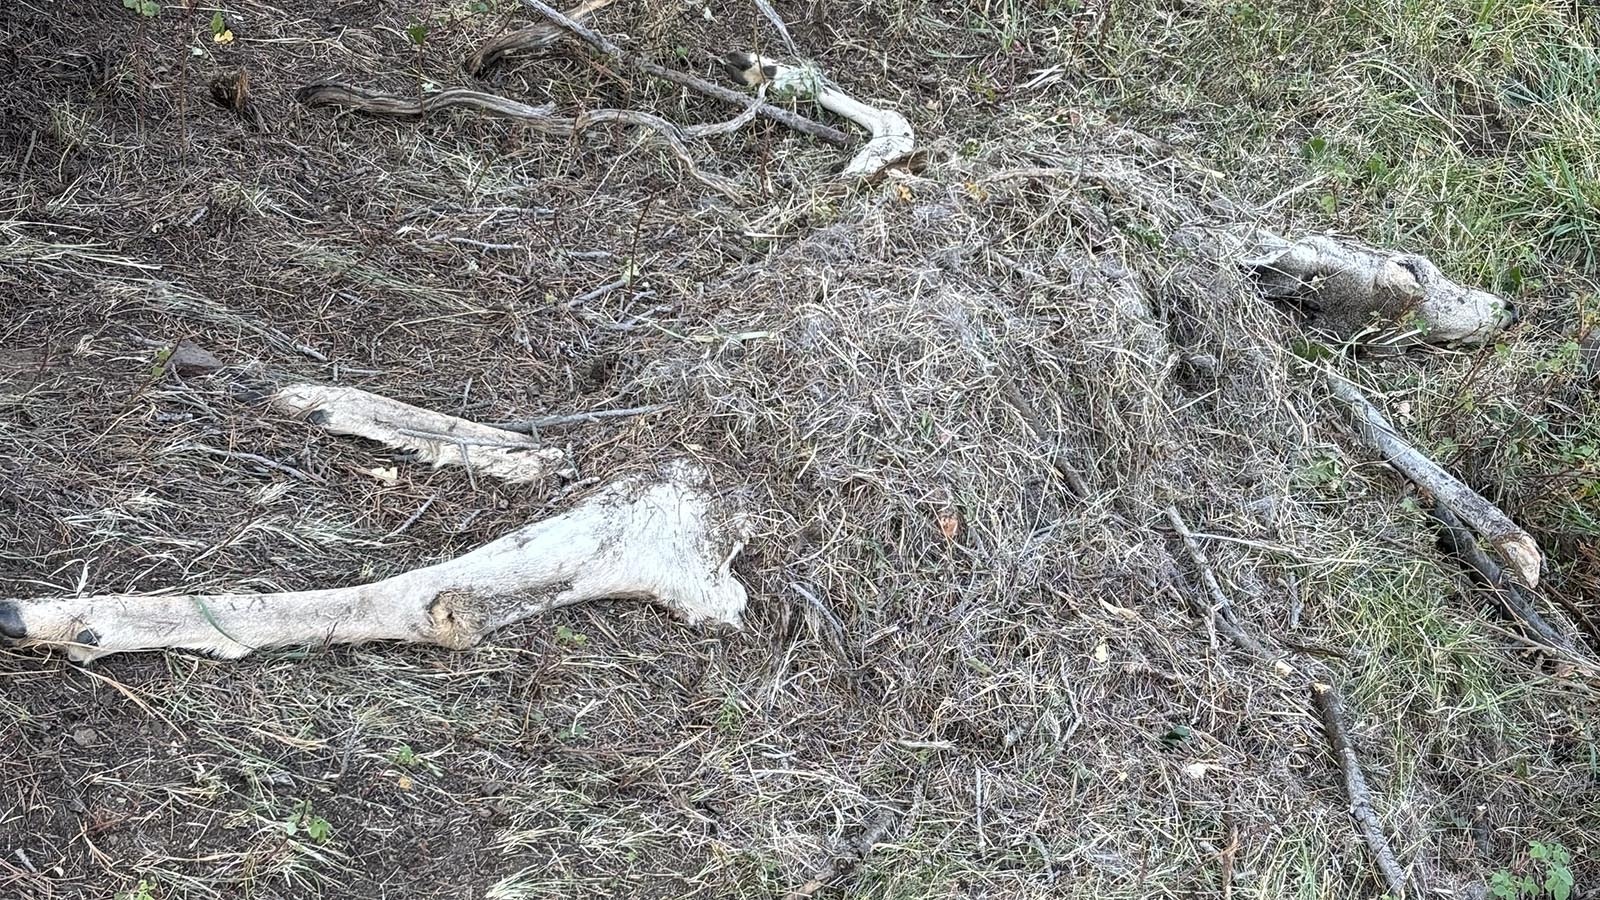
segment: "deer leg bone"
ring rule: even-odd
[[[747,592],[729,568],[749,534],[748,521],[736,496],[715,490],[706,469],[680,459],[661,467],[655,475],[621,477],[566,513],[529,524],[463,556],[364,585],[295,592],[200,595],[117,595],[0,600],[0,635],[22,643],[63,649],[82,662],[119,652],[181,647],[232,659],[264,647],[391,640],[439,644],[456,650],[474,645],[489,631],[551,609],[596,599],[623,598],[652,600],[692,623],[709,621],[739,627]]]
[[[63,650],[83,662],[118,652],[182,647],[233,659],[263,647],[390,640],[434,643],[453,648],[469,647],[490,631],[549,609],[602,598],[646,599],[667,607],[690,623],[709,621],[738,627],[747,595],[729,568],[751,531],[739,491],[719,489],[705,466],[679,458],[649,472],[619,477],[564,514],[529,524],[463,556],[364,585],[277,593],[118,595],[0,599],[0,638]],[[278,390],[271,403],[333,433],[365,437],[404,450],[433,465],[457,464],[513,481],[534,481],[565,465],[565,454],[523,435],[426,410],[353,388],[299,384]]]
[[[789,94],[812,98],[825,109],[853,121],[867,130],[872,136],[844,168],[843,175],[853,178],[872,178],[889,166],[911,155],[915,148],[914,131],[906,118],[895,111],[868,105],[835,88],[812,69],[784,64],[750,53],[730,52],[721,61],[735,79],[750,87],[766,84],[778,95]]]
[[[1498,295],[1459,284],[1445,275],[1430,259],[1419,255],[1378,249],[1315,234],[1292,241],[1255,229],[1246,240],[1241,264],[1252,273],[1268,297],[1305,303],[1336,331],[1355,333],[1375,323],[1413,326],[1421,340],[1434,343],[1484,343],[1513,321],[1512,305]]]

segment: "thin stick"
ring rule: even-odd
[[[325,483],[323,478],[307,473],[292,466],[278,462],[257,454],[240,451],[230,451],[199,444],[189,444],[179,448],[197,451],[219,457],[250,462],[284,473],[300,480],[313,482],[318,484]]]
[[[1238,625],[1233,614],[1231,602],[1222,588],[1209,560],[1176,508],[1170,505],[1166,511],[1166,516],[1173,529],[1180,537],[1191,560],[1197,568],[1213,604],[1207,608],[1207,630],[1211,648],[1214,652],[1217,648],[1216,634],[1219,629],[1225,632],[1232,641],[1264,661],[1271,661],[1271,655],[1252,637]]]
[[[673,408],[667,403],[629,408],[547,416],[531,419],[499,423],[495,427],[505,430],[527,434],[536,434],[540,429],[578,424],[594,424],[606,419],[627,417],[650,414],[664,411]]]
[[[1350,802],[1350,812],[1365,840],[1391,897],[1398,898],[1405,896],[1405,879],[1403,871],[1372,804],[1372,797],[1350,739],[1342,698],[1332,684],[1312,683],[1312,697],[1323,724],[1325,732],[1344,778],[1346,794]]]
[[[1456,515],[1492,545],[1510,565],[1512,572],[1523,586],[1532,589],[1538,585],[1542,556],[1535,540],[1498,508],[1408,443],[1378,409],[1350,382],[1330,370],[1329,377],[1335,396],[1346,403],[1355,414],[1358,433],[1369,446]]]
[[[787,49],[792,56],[800,55],[795,43],[790,34],[786,24],[776,10],[768,0],[754,0],[755,5],[774,27],[779,34]]]
[[[585,42],[605,56],[631,65],[647,75],[664,79],[697,92],[747,109],[753,105],[757,106],[759,114],[793,129],[841,147],[851,146],[855,142],[848,134],[785,109],[770,104],[686,72],[670,69],[627,52],[610,40],[540,0],[520,0],[525,4]]]

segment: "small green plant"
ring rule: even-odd
[[[285,830],[291,838],[302,833],[310,840],[319,844],[328,842],[332,835],[332,826],[328,820],[313,813],[310,800],[302,800],[292,815],[284,823]]]
[[[429,26],[420,22],[413,21],[406,28],[406,33],[413,45],[420,49],[425,45],[430,33]]]
[[[572,629],[565,625],[558,625],[556,632],[557,642],[565,645],[577,647],[587,646],[588,636]]]
[[[160,14],[161,7],[158,0],[122,0],[123,6],[146,18],[153,18]]]
[[[141,878],[135,887],[125,891],[120,891],[115,894],[115,900],[156,900],[156,883]]]
[[[1570,854],[1563,845],[1536,841],[1529,844],[1529,856],[1539,871],[1515,873],[1503,868],[1491,876],[1489,886],[1491,896],[1504,900],[1569,900],[1575,887],[1575,880],[1570,867]]]
[[[391,762],[397,766],[409,768],[416,766],[419,760],[418,754],[408,744],[400,744],[395,746],[391,752]]]

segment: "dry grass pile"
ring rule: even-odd
[[[497,23],[451,8],[418,50],[403,32],[410,10],[240,9],[240,47],[190,61],[188,18],[128,31],[97,6],[68,24],[20,11],[9,118],[45,129],[5,134],[20,171],[0,237],[8,313],[0,335],[0,593],[298,587],[354,582],[455,553],[569,501],[568,485],[510,487],[398,466],[379,451],[262,416],[258,390],[286,378],[345,382],[485,422],[576,410],[670,403],[670,412],[551,430],[592,478],[670,451],[726,462],[760,492],[764,527],[738,568],[755,595],[743,634],[697,634],[632,603],[568,610],[505,632],[469,653],[382,646],[270,654],[224,664],[178,654],[110,660],[88,669],[12,651],[0,663],[0,894],[27,896],[227,897],[236,896],[781,896],[831,872],[815,896],[918,897],[1372,896],[1374,881],[1303,684],[1208,639],[1199,576],[1164,523],[1167,506],[1184,512],[1248,628],[1272,645],[1321,657],[1347,687],[1361,750],[1398,849],[1437,890],[1460,893],[1525,860],[1532,839],[1580,848],[1593,827],[1592,695],[1513,654],[1394,476],[1354,454],[1294,345],[1296,324],[1229,271],[1172,245],[1178,227],[1241,215],[1218,177],[1177,151],[1091,113],[1063,116],[1048,104],[983,109],[960,64],[972,34],[955,27],[932,46],[907,40],[880,8],[834,26],[880,37],[927,67],[868,79],[853,48],[787,8],[796,33],[847,86],[913,110],[938,163],[928,173],[853,192],[821,180],[831,153],[761,123],[705,146],[707,166],[764,191],[765,203],[737,209],[688,181],[663,151],[620,131],[565,142],[470,118],[390,123],[299,109],[292,90],[331,71],[406,84],[462,78],[454,67]],[[564,106],[632,106],[707,121],[724,110],[595,71],[576,55],[499,71],[495,91]],[[700,8],[666,4],[605,22],[664,52],[685,41],[747,41],[757,19],[721,19],[704,34]],[[208,72],[248,64],[265,132],[197,99]],[[60,75],[61,45],[99,33],[110,61]],[[184,337],[217,354],[221,370],[184,372],[163,354]],[[1407,378],[1468,362],[1438,355],[1389,363]]]

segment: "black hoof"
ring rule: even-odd
[[[74,643],[78,645],[91,647],[98,646],[98,636],[91,630],[87,629],[83,629],[74,637]]]
[[[22,619],[18,605],[10,601],[0,601],[0,636],[13,640],[21,640],[27,637],[27,629]]]

